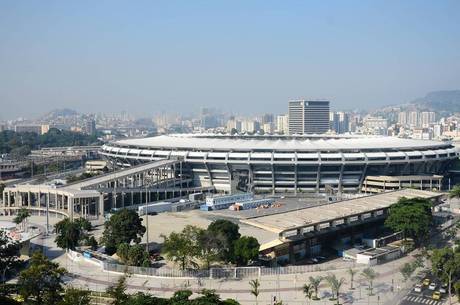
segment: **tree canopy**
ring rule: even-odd
[[[121,259],[123,263],[129,266],[139,266],[148,267],[150,266],[149,255],[144,246],[138,244],[134,245],[130,245],[126,243],[123,243],[118,246],[117,251],[117,256]]]
[[[239,265],[247,265],[250,261],[258,258],[259,251],[260,245],[257,240],[257,239],[251,236],[242,236],[235,242],[234,247],[234,252],[235,262]]]
[[[222,260],[226,262],[235,262],[234,253],[234,243],[239,239],[241,235],[239,232],[239,226],[228,220],[220,219],[214,221],[209,225],[207,229],[212,235],[221,240],[220,251],[219,255]]]
[[[61,299],[61,293],[63,290],[63,275],[67,272],[56,263],[50,261],[40,252],[35,252],[30,260],[30,266],[21,272],[18,279],[19,294],[21,295],[27,304],[48,305],[56,305]]]
[[[390,207],[389,211],[389,215],[385,221],[385,225],[394,231],[402,231],[404,238],[413,238],[416,242],[420,242],[427,234],[432,222],[431,203],[428,199],[416,198],[408,199],[403,197],[398,200],[398,202]]]
[[[195,226],[187,225],[180,233],[173,232],[168,236],[162,236],[164,240],[162,248],[162,253],[170,260],[176,263],[179,263],[181,268],[183,270],[191,266],[195,266],[197,265],[193,258],[197,257],[200,253],[198,237],[202,234],[202,229]]]
[[[20,247],[19,243],[9,238],[4,230],[0,230],[0,270],[2,278],[3,283],[6,279],[6,275],[8,271],[18,266],[20,262],[19,259],[19,251]]]
[[[24,156],[28,154],[30,150],[45,147],[77,146],[82,146],[94,144],[100,144],[95,135],[86,135],[86,134],[51,128],[47,133],[41,135],[31,132],[15,132],[10,130],[0,131],[0,153],[5,153],[18,154],[18,156]]]
[[[88,231],[90,231],[92,227],[90,222],[85,219],[81,218],[74,220],[68,219],[70,218],[66,218],[55,224],[56,236],[55,241],[57,245],[61,248],[74,250],[78,246],[84,241],[89,241]]]
[[[139,243],[143,235],[146,231],[146,229],[142,224],[142,220],[134,210],[126,209],[121,209],[113,214],[108,221],[105,222],[105,227],[102,238],[102,241],[105,245],[107,254],[111,255],[115,253],[119,245],[123,243],[129,244],[132,242]]]

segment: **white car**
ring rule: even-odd
[[[429,285],[428,289],[431,290],[435,291],[434,290],[436,289],[437,285],[437,284],[433,282]]]
[[[420,284],[416,284],[414,288],[414,291],[417,292],[422,292],[422,285]]]
[[[444,284],[440,287],[439,292],[443,294],[447,293],[447,286],[448,285]]]

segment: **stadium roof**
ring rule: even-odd
[[[437,149],[441,147],[446,147],[451,145],[450,143],[442,142],[399,138],[395,137],[371,136],[321,136],[317,135],[301,136],[233,136],[201,134],[174,134],[146,138],[121,140],[114,143],[116,145],[123,146],[166,149],[165,148],[175,149],[218,150],[250,150],[310,151],[368,149],[387,149],[391,150],[406,149]]]

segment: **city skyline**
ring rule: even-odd
[[[283,113],[286,101],[301,98],[330,100],[337,110],[372,108],[409,102],[431,91],[460,88],[458,51],[460,34],[458,2],[424,3],[377,2],[355,5],[338,3],[288,5],[256,2],[250,3],[191,4],[174,2],[139,3],[128,5],[117,3],[89,3],[76,5],[50,2],[37,4],[4,3],[0,12],[0,66],[4,72],[0,77],[0,102],[5,108],[0,119],[21,116],[31,117],[38,113],[64,107],[75,109],[80,112],[118,112],[126,110],[136,115],[166,112],[176,109],[192,112],[200,107],[216,106],[224,111],[240,113],[258,113],[262,104],[267,112]]]

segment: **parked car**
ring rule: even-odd
[[[425,278],[422,283],[423,283],[424,286],[429,286],[430,284],[430,279],[426,278]]]
[[[443,283],[445,284],[442,284],[439,290],[439,292],[443,294],[447,293],[447,288],[448,288],[447,284]]]
[[[435,291],[432,295],[433,300],[440,300],[441,298],[441,293],[439,291]]]
[[[420,284],[416,284],[414,288],[414,291],[417,292],[422,292],[423,286]]]
[[[434,282],[433,282],[429,285],[428,289],[430,290],[434,290],[432,291],[436,290],[437,286],[438,285]]]

